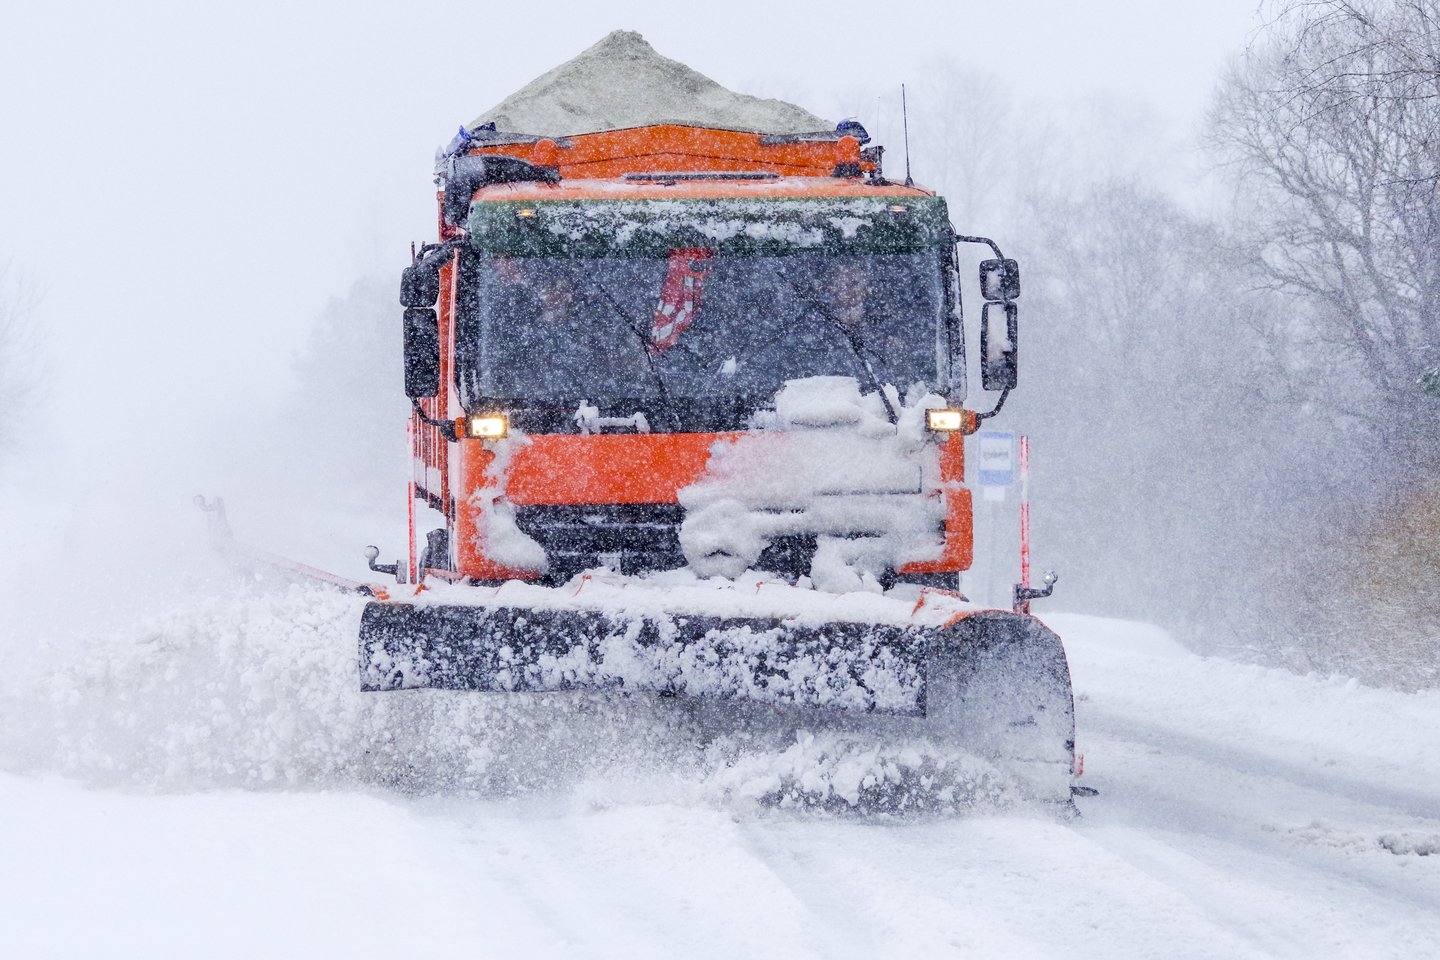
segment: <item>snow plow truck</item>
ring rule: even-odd
[[[941,196],[884,175],[881,152],[856,120],[830,126],[789,105],[738,96],[656,54],[635,34],[615,34],[470,125],[437,155],[439,238],[417,249],[401,281],[405,390],[412,402],[409,557],[373,567],[403,582],[366,605],[359,637],[361,686],[368,691],[433,688],[511,693],[603,689],[764,705],[765,710],[905,716],[928,736],[946,739],[1005,768],[1041,799],[1069,803],[1075,771],[1073,705],[1066,657],[1058,637],[1028,613],[1028,600],[1046,591],[1018,589],[1014,610],[979,609],[958,593],[958,575],[972,565],[972,493],[965,483],[965,441],[1016,386],[1018,269],[990,239],[956,234]],[[960,303],[965,249],[990,252],[978,265],[980,376],[993,410],[966,408],[966,338]],[[609,115],[581,120],[554,105],[587,102],[606,68],[622,87]],[[677,70],[706,95],[678,99]],[[661,87],[669,100],[647,104],[642,92]]]

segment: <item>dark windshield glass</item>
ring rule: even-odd
[[[688,248],[651,258],[555,259],[473,255],[465,258],[457,331],[458,375],[464,398],[547,405],[632,403],[645,399],[769,400],[786,380],[817,375],[845,375],[867,383],[863,354],[879,381],[905,389],[918,382],[934,388],[943,380],[944,261],[938,251],[901,254],[801,254],[786,256],[718,256],[712,250]]]

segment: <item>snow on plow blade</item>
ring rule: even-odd
[[[772,617],[688,616],[497,606],[372,602],[365,607],[360,632],[360,678],[363,691],[427,688],[505,692],[609,689],[911,717],[915,732],[960,745],[1019,773],[1039,795],[1068,801],[1074,737],[1073,706],[1067,661],[1059,638],[1035,618],[999,611],[975,611],[944,625],[831,622],[816,624]]]

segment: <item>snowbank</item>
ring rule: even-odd
[[[1351,677],[1309,675],[1190,653],[1161,629],[1152,625],[1061,614],[1044,617],[1065,641],[1071,660],[1081,750],[1085,741],[1084,715],[1097,709],[1125,715],[1150,715],[1152,726],[1179,736],[1248,751],[1269,751],[1278,765],[1306,764],[1316,771],[1337,771],[1374,784],[1427,790],[1440,781],[1440,691],[1403,692],[1366,686]],[[1152,712],[1155,703],[1166,705],[1161,713]]]

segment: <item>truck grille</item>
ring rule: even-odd
[[[685,510],[678,504],[614,504],[608,505],[524,505],[515,507],[515,520],[522,532],[539,542],[546,552],[549,563],[548,581],[565,582],[580,571],[602,565],[629,574],[677,568],[686,565],[679,541],[679,529]]]

